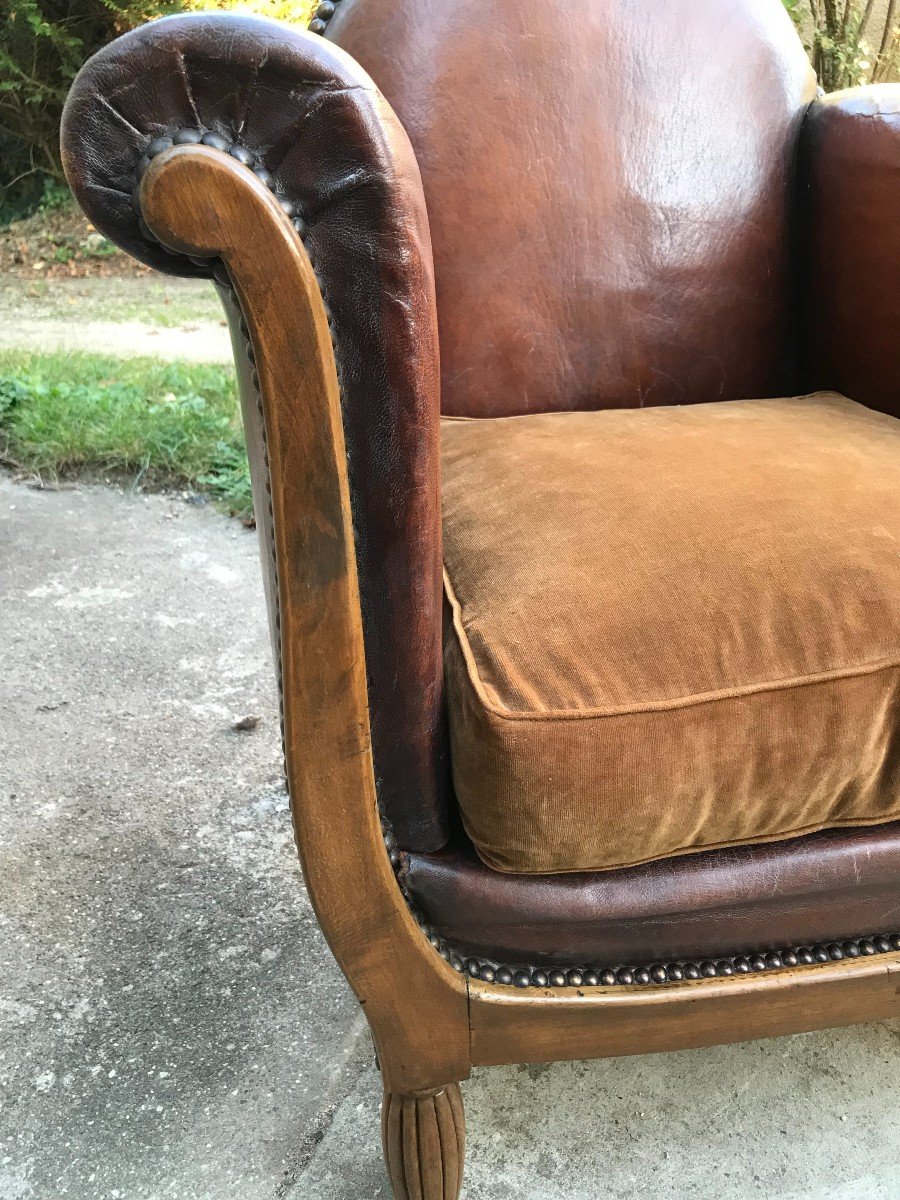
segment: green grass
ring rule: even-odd
[[[9,467],[52,476],[126,476],[149,488],[188,486],[208,493],[237,516],[252,517],[252,498],[232,367],[131,358],[126,360],[66,353],[44,354],[10,351],[0,353],[0,457]]]

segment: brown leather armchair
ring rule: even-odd
[[[145,264],[218,282],[233,331],[282,699],[285,755],[300,857],[320,923],[371,1024],[384,1080],[383,1138],[389,1173],[398,1198],[455,1198],[461,1183],[464,1131],[459,1085],[473,1065],[641,1053],[860,1022],[900,1012],[900,573],[900,222],[900,88],[884,85],[822,98],[781,0],[491,0],[322,0],[309,34],[223,13],[164,19],[119,39],[89,62],[72,88],[62,129],[66,169],[77,198],[96,225]]]

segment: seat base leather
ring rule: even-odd
[[[405,880],[410,900],[428,924],[462,956],[478,956],[497,962],[545,967],[604,966],[748,954],[895,932],[900,928],[900,822],[875,827],[826,831],[778,843],[711,851],[613,871],[544,876],[500,874],[485,865],[461,831],[444,851],[428,855],[410,854]]]

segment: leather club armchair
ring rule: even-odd
[[[158,270],[216,281],[232,326],[282,700],[285,757],[300,857],[320,923],[371,1024],[384,1081],[383,1136],[388,1172],[400,1200],[456,1197],[461,1181],[465,1129],[459,1084],[475,1065],[641,1053],[860,1022],[900,1012],[900,718],[898,712],[900,481],[900,87],[883,85],[822,97],[780,0],[488,0],[323,0],[308,33],[225,13],[166,18],[120,38],[89,61],[71,89],[62,130],[66,171],[79,202],[101,231]]]

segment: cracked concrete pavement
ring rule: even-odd
[[[94,487],[39,491],[0,479],[0,1200],[366,1200],[389,1195],[378,1148],[378,1083],[365,1024],[317,929],[296,863],[282,784],[275,694],[254,535],[203,505]],[[601,1200],[679,1194],[705,1198],[895,1200],[900,1194],[900,1026],[890,1022],[760,1043],[600,1062],[479,1071],[464,1088],[469,1124],[466,1200]],[[247,714],[262,718],[252,733],[232,729]]]

